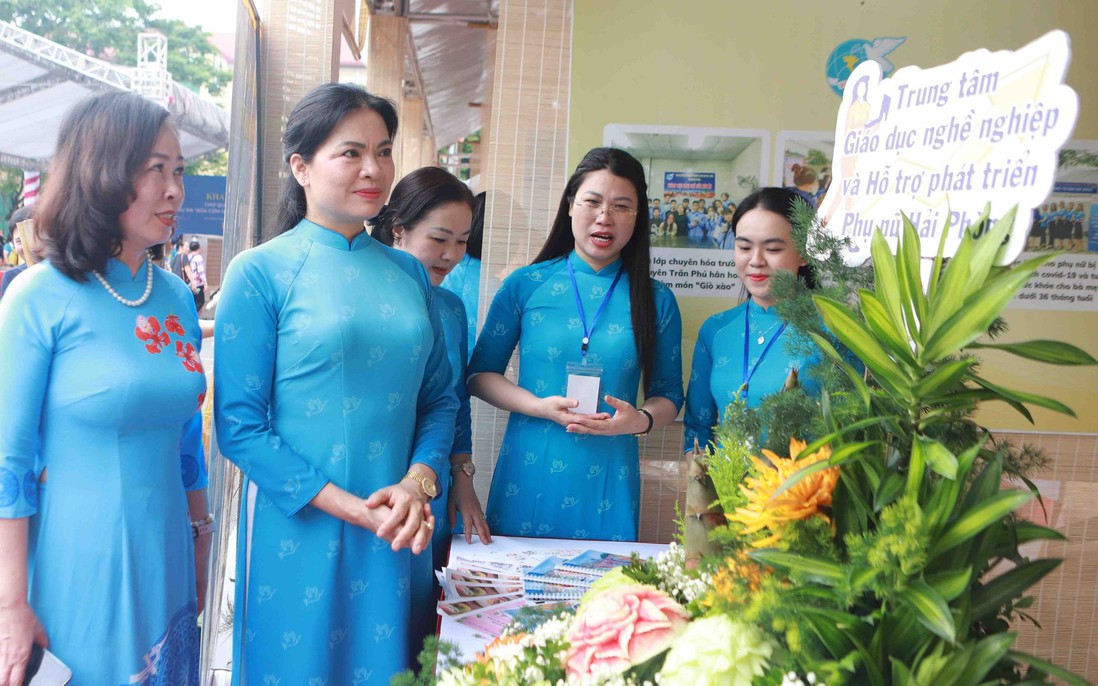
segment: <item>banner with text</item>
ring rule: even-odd
[[[901,211],[909,217],[923,238],[924,257],[936,254],[945,220],[950,217],[950,231],[945,248],[946,255],[953,255],[966,227],[975,221],[989,202],[993,220],[1017,204],[1019,208],[1011,236],[998,257],[998,264],[1008,264],[1023,251],[1034,211],[1052,190],[1058,150],[1071,135],[1079,111],[1077,94],[1063,83],[1070,57],[1069,37],[1063,31],[1052,31],[1017,51],[972,51],[947,64],[929,69],[906,67],[882,81],[880,65],[870,60],[860,64],[849,78],[837,119],[832,183],[819,210],[830,232],[851,237],[855,245],[849,260],[856,263],[867,258],[873,229],[880,228],[894,247],[902,225]]]

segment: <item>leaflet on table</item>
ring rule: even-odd
[[[632,562],[631,557],[593,550],[588,550],[563,563],[562,571],[578,573],[595,577],[599,577],[614,568],[628,566]]]
[[[470,612],[453,617],[455,621],[479,633],[492,638],[500,636],[505,628],[512,623],[514,618],[512,613],[520,609],[526,604],[520,600],[479,611]]]
[[[524,594],[527,599],[534,602],[557,600],[579,600],[589,588],[588,586],[579,586],[537,582],[527,580],[525,584]]]
[[[527,571],[522,579],[528,582],[543,582],[571,586],[578,586],[585,587],[590,585],[594,579],[590,576],[573,570],[564,569],[561,565],[565,562],[559,557],[549,557]]]
[[[522,602],[522,596],[497,596],[489,598],[473,598],[456,601],[442,601],[438,603],[438,613],[453,617],[484,610],[491,607],[515,601]]]

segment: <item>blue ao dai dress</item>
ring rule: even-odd
[[[459,296],[464,306],[468,321],[467,340],[469,344],[469,356],[471,357],[477,336],[477,322],[480,292],[481,271],[482,263],[480,259],[467,254],[463,258],[445,278],[440,286]]]
[[[431,504],[435,527],[429,549],[412,559],[413,655],[417,655],[426,636],[434,632],[438,619],[436,610],[440,589],[434,571],[445,566],[450,544],[451,530],[448,513],[448,503],[453,477],[448,467],[438,475],[439,495]],[[452,385],[459,402],[454,439],[450,454],[472,454],[472,441],[470,397],[464,380],[468,356],[467,323],[465,310],[461,299],[455,294],[439,286],[433,290],[439,305],[440,322],[445,341],[447,355],[453,374]]]
[[[238,537],[233,684],[326,686],[388,683],[391,676],[409,666],[410,550],[396,551],[367,529],[348,524],[309,505],[309,501],[329,482],[362,498],[400,480],[412,463],[422,463],[444,476],[453,439],[457,403],[451,386],[451,370],[438,331],[438,311],[425,270],[414,257],[382,245],[363,232],[350,240],[305,219],[291,230],[234,258],[226,275],[217,320],[216,410],[219,447],[247,476]]]
[[[795,333],[788,327],[763,356],[764,350],[783,323],[775,308],[764,309],[749,299],[736,307],[711,316],[703,323],[695,346],[688,386],[684,419],[684,451],[692,450],[695,438],[702,448],[714,442],[714,427],[721,422],[728,405],[735,401],[744,381],[745,319],[750,308],[750,335],[748,339],[748,368],[757,367],[751,376],[746,404],[750,408],[758,407],[764,397],[781,390],[790,372],[797,369],[800,386],[808,396],[818,396],[821,390],[818,382],[806,370],[822,361],[822,352],[813,344],[809,355],[792,354],[788,347]],[[761,334],[765,340],[762,345],[756,341]]]
[[[630,541],[637,540],[640,481],[637,438],[631,435],[601,436],[569,433],[555,422],[515,413],[510,414],[491,485],[486,514],[493,534]],[[572,263],[588,326],[622,265],[621,259],[596,272],[573,252],[568,256],[518,269],[507,278],[493,300],[469,367],[469,376],[483,372],[504,373],[515,347],[519,348],[518,385],[539,397],[566,394],[568,363],[581,363],[582,324],[565,259]],[[624,273],[591,333],[588,362],[603,366],[598,410],[613,414],[614,410],[600,398],[608,394],[636,405],[641,371],[633,336],[629,300],[629,276]],[[665,398],[682,407],[681,318],[675,297],[663,283],[652,281],[657,330],[652,377],[644,396]]]
[[[146,263],[134,276],[124,264],[111,258],[103,275],[122,298],[136,300],[145,292],[147,269],[154,269],[151,297],[138,307],[118,303],[90,273],[83,284],[70,279],[47,262],[26,270],[0,304],[0,348],[11,361],[0,380],[0,518],[29,518],[29,601],[48,634],[51,650],[73,670],[73,684],[196,686],[199,682],[193,542],[185,489],[196,490],[206,486],[199,408],[207,388],[198,350],[202,339],[191,291],[173,274]]]

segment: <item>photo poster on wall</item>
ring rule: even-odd
[[[812,200],[818,205],[828,190],[832,177],[832,156],[835,142],[834,131],[798,131],[782,130],[777,133],[775,146],[774,171],[771,181],[771,185],[797,189],[807,198]]]
[[[1060,150],[1052,193],[1033,210],[1032,224],[1024,251],[1018,259],[1025,260],[1041,252],[1052,250],[1063,253],[1039,269],[1009,306],[1018,309],[1098,312],[1098,141],[1072,140]]]
[[[766,130],[608,124],[603,130],[603,144],[627,151],[641,162],[647,174],[649,205],[652,275],[667,284],[680,297],[727,298],[741,290],[733,262],[730,223],[737,204],[760,186],[767,176],[771,134]]]

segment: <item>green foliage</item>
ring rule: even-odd
[[[160,6],[146,0],[0,0],[0,19],[74,50],[110,62],[128,66],[136,65],[137,35],[144,30],[157,30],[168,38],[168,70],[176,81],[196,91],[205,86],[212,95],[218,95],[231,79],[231,72],[217,67],[217,51],[209,41],[209,33],[198,27],[192,27],[179,20],[155,19]]]
[[[830,511],[835,537],[813,535],[800,523],[783,532],[777,547],[749,552],[766,573],[745,574],[744,545],[736,524],[714,533],[743,579],[738,584],[727,574],[715,576],[712,602],[723,611],[739,610],[780,637],[799,670],[828,673],[827,682],[879,685],[1019,683],[1042,683],[1046,674],[1077,684],[1079,680],[1065,670],[1012,651],[1011,623],[1028,617],[1029,589],[1056,568],[1060,560],[1028,560],[1018,548],[1024,541],[1062,539],[1056,531],[1016,519],[1015,510],[1039,495],[1027,476],[1046,461],[1036,449],[993,439],[973,419],[980,402],[1005,402],[1028,418],[1033,405],[1071,414],[1058,400],[1000,386],[980,376],[978,351],[989,348],[1039,362],[1064,365],[1095,365],[1089,353],[1058,341],[991,342],[1006,331],[999,314],[1035,271],[1053,255],[1044,255],[1008,268],[993,265],[1013,222],[1013,210],[996,223],[980,222],[966,230],[956,255],[947,262],[939,249],[925,293],[920,274],[920,235],[907,220],[894,255],[879,231],[872,240],[872,275],[840,263],[841,240],[818,235],[809,209],[799,209],[793,236],[826,284],[822,290],[808,293],[793,279],[773,279],[779,313],[823,350],[828,360],[813,372],[830,381],[819,403],[805,403],[794,393],[777,394],[754,411],[735,405],[718,432],[722,447],[713,456],[711,472],[725,510],[746,500],[739,488],[756,448],[784,444],[792,437],[809,441],[805,454],[829,445],[831,459],[806,466],[785,481],[778,495],[830,467],[841,468]],[[1003,478],[1017,479],[1024,489],[1003,488]]]
[[[438,673],[461,664],[461,654],[456,645],[440,641],[435,635],[430,635],[424,641],[423,647],[417,658],[420,670],[407,670],[393,676],[390,681],[390,686],[433,686],[437,683],[436,674],[436,665]]]

